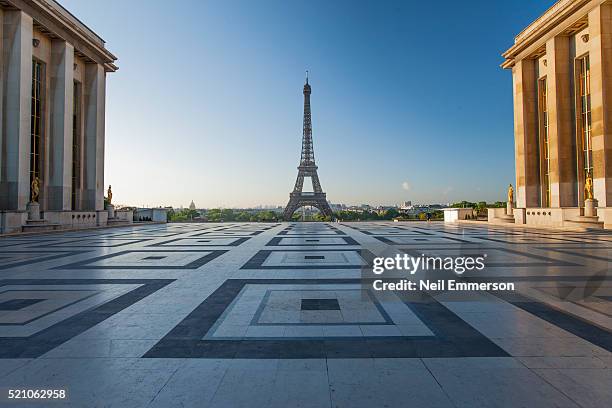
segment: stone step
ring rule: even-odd
[[[128,225],[130,224],[128,220],[118,219],[108,219],[107,221],[107,225],[111,225],[115,226],[120,225]]]
[[[604,229],[604,222],[599,220],[598,216],[580,216],[579,218],[570,221],[566,221],[567,226],[581,230],[586,231],[596,229]]]
[[[515,223],[515,219],[514,216],[507,215],[503,215],[505,216],[496,217],[491,220],[492,223],[497,223],[504,224],[511,223]]]
[[[28,220],[26,224],[22,226],[22,232],[45,232],[57,230],[61,229],[61,224],[49,223],[44,220]]]

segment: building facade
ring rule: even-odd
[[[547,226],[572,226],[585,214],[583,209],[586,197],[585,184],[592,180],[592,191],[598,207],[597,214],[601,225],[612,228],[612,0],[560,0],[518,35],[513,46],[503,54],[503,68],[511,70],[513,78],[516,175],[516,208],[513,215],[516,223]]]
[[[55,228],[106,225],[108,214],[104,211],[105,74],[117,70],[115,56],[107,50],[102,39],[54,0],[0,0],[0,78],[0,122],[1,126],[0,177],[0,232],[7,233],[45,226]],[[39,210],[39,214],[32,212],[33,207]]]

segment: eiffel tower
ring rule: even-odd
[[[298,173],[296,182],[293,190],[290,194],[290,198],[283,214],[285,220],[290,221],[293,213],[299,208],[305,206],[311,206],[317,208],[323,215],[332,217],[333,213],[326,199],[326,194],[322,190],[318,176],[315,161],[312,137],[312,127],[310,102],[311,88],[308,82],[308,75],[303,89],[304,99],[303,135],[302,142],[301,159],[298,168]],[[303,192],[304,177],[310,177],[312,182],[313,192]]]

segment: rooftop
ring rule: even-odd
[[[4,8],[21,10],[33,18],[35,27],[50,37],[65,40],[74,45],[76,53],[87,61],[104,64],[106,71],[114,71],[118,69],[115,63],[117,57],[107,50],[103,39],[58,2],[54,0],[0,0],[0,5]]]
[[[548,33],[555,29],[562,27],[562,32],[566,34],[570,34],[583,28],[587,23],[585,16],[581,13],[575,13],[579,10],[590,3],[601,2],[605,0],[558,0],[546,11],[517,35],[514,40],[514,45],[501,55],[506,59],[502,64],[502,68],[511,68],[514,64],[516,57],[521,53],[529,48],[536,48],[544,46],[544,42]]]

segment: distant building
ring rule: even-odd
[[[55,228],[85,227],[107,224],[108,215],[104,207],[105,90],[107,73],[116,71],[115,57],[105,46],[104,40],[54,0],[0,0],[0,31],[2,52],[0,62],[0,125],[1,129],[0,150],[0,233],[16,232],[44,225]]]
[[[196,210],[196,206],[193,200],[192,200],[189,206],[189,209],[193,211]]]
[[[516,36],[512,47],[505,52],[502,67],[512,71],[514,99],[514,128],[516,181],[515,188],[516,208],[513,215],[516,223],[538,226],[568,226],[582,214],[586,199],[585,186],[587,179],[592,180],[593,195],[598,202],[598,218],[612,229],[612,2],[605,0],[559,0],[553,6]]]
[[[344,210],[347,208],[345,204],[336,204],[330,203],[330,207],[331,207],[333,211],[339,211]]]
[[[167,222],[167,216],[168,208],[137,208],[134,212],[134,221],[149,221],[160,222],[164,223]]]

